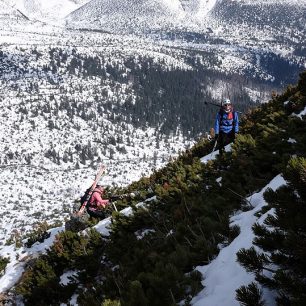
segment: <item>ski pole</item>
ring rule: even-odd
[[[205,101],[204,104],[208,105],[207,104],[213,105],[219,107],[223,106],[220,104],[218,104],[210,102]]]
[[[213,149],[210,155],[212,155],[212,154],[215,150],[217,145],[218,139],[219,138],[217,138],[214,144]]]
[[[112,204],[116,212],[118,212],[117,208],[115,204],[115,203],[112,202]]]
[[[219,139],[216,139],[212,152],[214,152],[216,148],[218,140]]]

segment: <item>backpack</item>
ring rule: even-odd
[[[91,188],[92,187],[88,188],[80,199],[80,204],[81,202],[80,209],[83,205],[87,200],[86,207],[89,205],[90,199],[94,192],[93,192]]]

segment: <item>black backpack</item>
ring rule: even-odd
[[[225,113],[223,109],[221,108],[220,107],[219,113],[220,117],[219,122],[219,126],[220,128],[223,123],[224,118],[223,117],[224,113]],[[236,111],[230,111],[232,112],[233,120],[232,126],[234,127],[236,123],[235,119],[236,117]]]
[[[91,192],[91,188],[92,187],[88,188],[80,199],[80,205],[81,203],[80,208],[81,208],[83,204],[87,201],[86,207],[88,207],[90,200],[90,199],[94,192]]]

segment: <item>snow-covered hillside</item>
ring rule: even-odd
[[[7,0],[4,3],[13,9],[17,10],[32,21],[37,20],[43,21],[49,23],[61,25],[63,18],[70,14],[67,21],[77,27],[81,26],[76,23],[82,21],[82,26],[93,26],[91,23],[105,27],[114,23],[123,26],[125,21],[127,27],[141,23],[148,25],[146,26],[156,27],[163,24],[174,25],[178,25],[178,19],[181,20],[185,17],[204,18],[207,13],[212,9],[218,0],[157,0],[153,1],[142,0],[134,1],[128,0],[120,1],[98,0],[67,0],[63,1],[55,0],[46,1],[40,0]]]
[[[55,23],[60,24],[63,18],[89,1],[90,0],[50,0],[46,1],[42,0],[6,0],[5,3],[9,5],[14,9],[19,11],[32,20],[38,20],[43,21],[49,23]]]
[[[154,128],[150,126],[135,126],[132,122],[137,116],[122,112],[128,100],[131,108],[135,103],[136,95],[132,83],[126,77],[129,69],[124,65],[127,58],[146,56],[165,69],[191,69],[188,65],[174,57],[147,50],[129,48],[122,52],[119,43],[113,47],[114,40],[110,39],[109,46],[91,49],[80,47],[73,50],[69,48],[59,49],[47,47],[24,47],[18,50],[13,46],[6,47],[1,53],[2,61],[0,65],[2,73],[1,86],[1,155],[1,193],[7,200],[5,205],[1,207],[2,222],[1,239],[9,238],[14,227],[25,232],[31,228],[33,223],[45,220],[52,222],[65,219],[74,201],[88,186],[99,164],[106,163],[108,175],[103,178],[104,185],[125,185],[151,172],[153,168],[159,167],[171,157],[191,144],[192,140],[186,138],[175,126],[171,139],[158,130],[163,126]],[[79,54],[79,62],[91,60],[91,54],[103,62],[101,71],[110,67],[126,81],[121,81],[99,75],[82,77],[81,67],[72,66],[75,60],[73,54]],[[66,64],[60,62],[56,66],[55,61],[61,61],[62,54],[66,59]],[[142,65],[137,59],[134,65]],[[14,177],[14,184],[9,183]],[[54,58],[50,63],[50,56]]]
[[[245,271],[245,269],[236,262],[236,253],[242,248],[248,248],[252,246],[252,241],[255,235],[252,231],[252,227],[256,222],[262,224],[268,215],[272,213],[271,209],[259,216],[257,213],[261,211],[263,207],[267,205],[263,197],[264,192],[269,188],[275,190],[286,183],[280,174],[278,175],[266,186],[260,191],[250,196],[246,200],[253,208],[248,211],[238,212],[231,218],[231,226],[238,226],[240,229],[240,233],[230,244],[225,247],[220,246],[220,253],[210,264],[196,268],[203,276],[203,283],[205,287],[198,295],[193,298],[191,304],[197,306],[218,306],[222,305],[231,306],[238,306],[239,304],[235,298],[236,290],[241,286],[249,283],[254,280],[254,275]],[[4,275],[0,279],[0,293],[8,290],[18,281],[21,276],[27,261],[32,259],[43,253],[53,244],[56,234],[65,229],[61,228],[55,228],[50,231],[51,236],[42,243],[36,243],[30,248],[21,247],[17,250],[12,246],[6,246],[0,250],[0,256],[11,259]],[[110,217],[99,222],[95,227],[101,234],[109,236]],[[275,305],[273,292],[264,289],[264,300],[271,306]],[[210,154],[201,159],[206,162],[215,158],[215,155]],[[127,215],[132,213],[131,208],[126,208],[120,213]],[[137,205],[147,205],[142,202]],[[148,203],[152,200],[148,198]],[[226,150],[230,150],[229,146]]]
[[[213,123],[214,110],[203,105],[204,99],[215,99],[219,101],[224,97],[230,95],[238,105],[246,107],[249,103],[266,101],[273,85],[278,87],[296,78],[298,71],[306,65],[303,45],[305,34],[301,28],[303,13],[298,6],[290,9],[296,17],[296,22],[280,35],[274,26],[264,25],[260,21],[256,27],[250,27],[246,16],[246,22],[242,24],[223,15],[227,8],[235,9],[243,3],[209,0],[104,1],[57,1],[11,0],[0,3],[0,70],[1,132],[0,136],[1,194],[6,200],[0,211],[2,218],[1,241],[8,239],[14,227],[26,232],[35,222],[46,220],[50,222],[61,221],[65,218],[72,203],[87,187],[100,163],[107,163],[108,175],[103,178],[103,185],[124,185],[161,166],[172,156],[194,143],[194,137],[206,133]],[[73,26],[77,29],[71,30],[59,25],[68,12],[67,27]],[[122,35],[117,32],[134,32],[135,26],[140,35]],[[140,31],[139,23],[148,32],[146,38]],[[99,31],[91,31],[83,28],[93,26]],[[288,16],[283,15],[287,25]],[[101,33],[107,29],[111,33]]]
[[[73,12],[66,18],[67,26],[75,28],[84,27],[82,28],[99,29],[109,32],[131,32],[140,34],[153,32],[162,30],[177,29],[193,29],[198,28],[200,23],[207,22],[206,18],[209,12],[213,9],[216,4],[217,0],[153,0],[155,1],[139,0],[135,1],[129,0],[120,1],[98,0],[93,0]]]
[[[183,16],[183,11],[180,5],[179,1],[168,2],[164,2],[160,0],[149,1],[145,0],[139,0],[135,1],[127,0],[122,1],[94,0],[72,13],[66,18],[68,26],[78,28],[80,25],[85,28],[91,28],[102,29],[106,31],[114,32],[113,29],[122,30],[137,29],[141,32],[152,29],[159,29],[165,25],[169,27],[175,26]]]

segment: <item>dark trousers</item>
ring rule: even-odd
[[[89,208],[87,208],[87,211],[88,213],[91,217],[104,219],[105,217],[105,212],[101,210],[92,210]]]
[[[234,131],[228,132],[230,133],[225,133],[221,131],[220,131],[218,139],[218,147],[220,156],[224,156],[223,155],[225,151],[224,147],[234,141],[235,137],[235,135]]]

